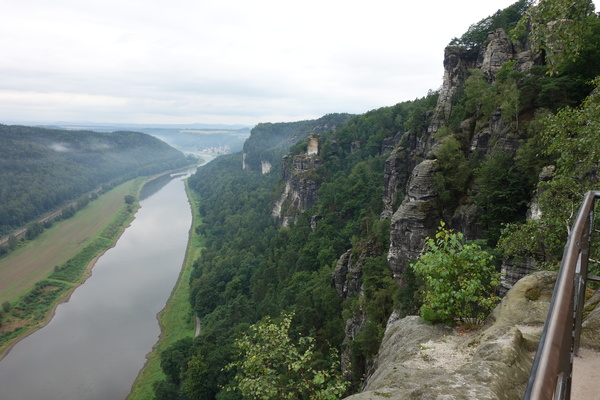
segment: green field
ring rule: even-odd
[[[83,247],[89,243],[108,225],[124,206],[123,196],[134,193],[140,188],[141,180],[133,180],[116,187],[104,194],[77,213],[74,217],[57,223],[34,240],[27,243],[0,260],[0,303],[13,300],[31,288],[37,282],[45,278],[54,270],[55,266],[61,265],[71,258]]]
[[[195,228],[200,222],[200,217],[197,211],[197,200],[186,184],[186,190],[192,206],[193,220],[184,264],[177,283],[165,307],[158,316],[161,328],[161,336],[148,357],[146,364],[138,376],[127,400],[146,400],[154,398],[152,384],[165,378],[160,366],[160,353],[171,344],[185,337],[193,337],[196,329],[195,318],[189,300],[189,280],[193,267],[193,263],[200,255],[203,246],[195,232]]]

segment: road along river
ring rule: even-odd
[[[185,254],[192,217],[183,182],[184,176],[178,176],[171,180],[151,182],[142,190],[141,207],[132,223],[119,239],[115,247],[107,251],[94,266],[91,277],[72,294],[69,301],[58,306],[55,315],[48,325],[19,342],[0,363],[0,397],[4,400],[42,399],[49,400],[112,400],[123,399],[127,396],[138,373],[145,363],[145,357],[159,338],[160,330],[156,316],[164,306],[177,280]]]

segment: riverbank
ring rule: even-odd
[[[38,237],[0,261],[0,271],[3,277],[2,301],[9,301],[13,308],[0,327],[0,361],[16,343],[45,326],[51,320],[58,305],[69,300],[72,292],[89,277],[95,263],[104,252],[113,246],[124,231],[134,218],[139,204],[128,205],[123,201],[124,195],[131,195],[137,198],[146,178],[137,178],[116,187],[101,196],[71,218],[57,223]]]
[[[151,351],[147,356],[147,361],[134,383],[127,400],[145,400],[154,398],[153,383],[162,380],[166,377],[160,366],[160,353],[177,341],[187,337],[194,337],[196,333],[197,322],[189,301],[189,281],[193,268],[193,263],[200,255],[203,245],[195,229],[201,222],[201,218],[198,212],[198,200],[196,194],[190,189],[185,181],[186,192],[192,209],[192,224],[190,229],[187,250],[179,278],[165,307],[159,314],[158,318],[161,329],[161,334],[158,341]]]

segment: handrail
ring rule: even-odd
[[[573,355],[578,352],[586,284],[588,277],[587,264],[588,266],[591,228],[592,230],[594,202],[600,198],[600,191],[590,191],[586,195],[581,206],[565,247],[562,261],[547,317],[533,365],[527,388],[523,400],[570,400]]]
[[[581,323],[585,293],[586,282],[588,278],[587,267],[589,257],[590,237],[593,219],[594,202],[600,198],[600,191],[591,191],[586,194],[564,249],[563,257],[546,320],[525,393],[524,400],[569,400],[571,396],[571,378],[573,367],[573,357],[579,349],[579,338],[581,331]]]

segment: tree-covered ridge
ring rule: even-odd
[[[120,182],[142,175],[148,175],[183,166],[188,163],[183,154],[157,139],[145,134],[136,132],[103,132],[58,130],[21,126],[0,125],[0,234],[4,234],[17,227],[24,225],[40,215],[77,198],[89,191],[108,183],[116,181]]]

